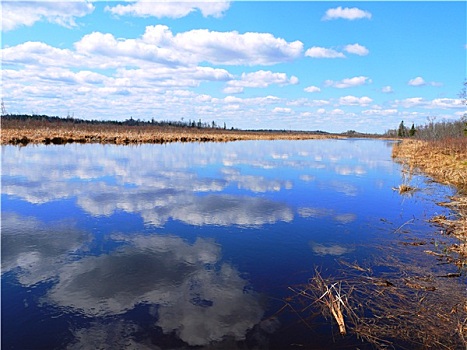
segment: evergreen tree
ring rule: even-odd
[[[414,124],[413,123],[409,132],[409,136],[412,137],[415,135],[416,131]]]
[[[398,129],[398,137],[405,137],[406,135],[406,129],[404,125],[404,123],[402,120],[401,122]]]

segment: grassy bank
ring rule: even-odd
[[[435,140],[404,140],[393,147],[393,157],[398,161],[406,165],[412,171],[421,171],[439,182],[453,186],[457,189],[457,194],[451,198],[451,202],[441,203],[443,205],[452,208],[458,215],[453,218],[449,218],[442,216],[433,218],[432,221],[441,224],[447,228],[446,232],[454,235],[460,239],[459,245],[451,248],[461,256],[461,266],[467,266],[467,137],[458,137],[454,138],[447,138]]]
[[[65,119],[56,120],[24,119],[10,119],[2,118],[1,129],[1,144],[25,145],[30,143],[35,144],[62,144],[75,142],[80,143],[127,144],[185,142],[222,142],[242,140],[273,140],[282,139],[295,140],[329,138],[337,138],[341,136],[314,132],[264,131],[247,131],[216,128],[205,128],[174,126],[167,125],[163,126],[146,123],[139,125],[133,125],[113,123],[88,123],[69,121]]]

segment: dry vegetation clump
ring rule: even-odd
[[[211,141],[220,142],[243,140],[257,140],[288,139],[292,140],[326,138],[337,136],[297,132],[269,132],[228,130],[213,128],[196,128],[149,125],[132,126],[113,124],[77,124],[65,122],[52,122],[36,120],[7,120],[2,120],[1,143],[6,144],[26,145],[30,143],[37,144],[41,143],[45,144],[90,143],[119,144],[118,145],[148,143],[189,142],[207,142]]]
[[[400,349],[461,349],[467,347],[467,301],[465,291],[458,274],[447,274],[442,276],[428,275],[417,267],[417,260],[409,264],[389,256],[373,264],[371,268],[364,268],[355,263],[341,261],[343,268],[337,276],[324,277],[317,268],[314,276],[306,284],[289,288],[294,294],[286,300],[284,309],[291,308],[310,326],[310,317],[314,319],[320,314],[333,324],[344,340],[346,335],[359,338],[379,349],[395,348]],[[394,272],[378,275],[372,271],[380,266]]]

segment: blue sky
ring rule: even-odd
[[[466,110],[458,96],[466,75],[466,5],[465,1],[421,2],[366,2],[266,1],[180,2],[128,1],[19,2],[2,0],[2,97],[8,113],[32,113],[64,116],[72,115],[78,118],[124,120],[130,117],[146,120],[198,120],[247,129],[279,129],[378,132],[397,127],[402,119],[406,125],[426,123],[428,117],[441,121],[459,119]]]

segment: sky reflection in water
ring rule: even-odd
[[[420,218],[439,210],[422,190],[411,198],[402,198],[390,189],[401,182],[400,167],[390,159],[390,142],[368,140],[321,140],[317,141],[265,141],[226,143],[148,145],[125,147],[93,145],[39,146],[21,148],[2,146],[2,317],[16,317],[7,327],[2,342],[5,346],[27,347],[29,341],[44,348],[45,340],[35,333],[33,342],[20,336],[33,326],[32,319],[39,318],[52,330],[50,308],[57,310],[70,326],[57,331],[57,338],[66,339],[66,346],[54,342],[53,347],[87,348],[94,343],[111,350],[117,344],[127,344],[129,348],[179,347],[184,345],[204,345],[249,339],[259,346],[280,327],[280,320],[268,317],[276,311],[270,300],[284,298],[289,284],[305,282],[317,265],[336,269],[336,258],[358,259],[372,253],[370,247],[391,239],[387,233],[413,217]],[[422,219],[413,223],[412,230],[425,233],[427,226]],[[24,304],[22,312],[7,305]],[[168,342],[167,336],[183,341],[179,343]],[[25,291],[29,293],[28,299],[20,300]],[[414,178],[422,187],[424,178]]]

